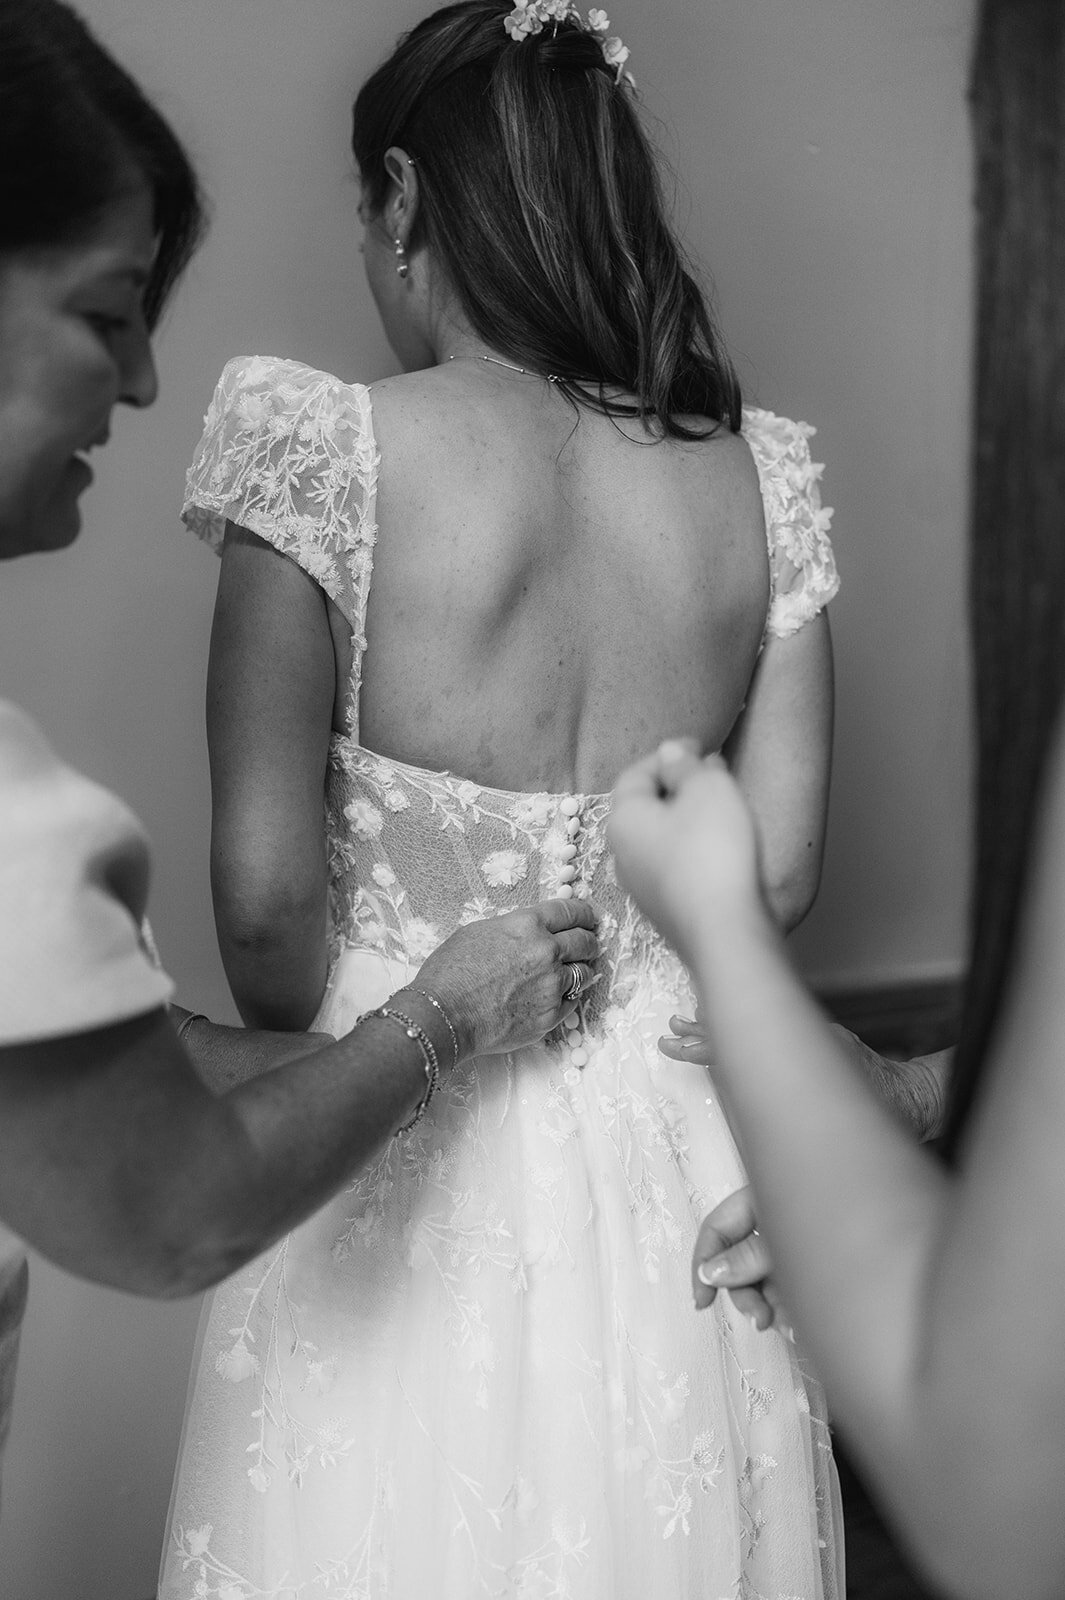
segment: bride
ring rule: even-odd
[[[580,1007],[563,1037],[447,1075],[419,1118],[344,1195],[216,1293],[206,1317],[178,1471],[161,1591],[170,1600],[475,1600],[475,1596],[615,1600],[842,1600],[835,1486],[822,1398],[787,1336],[758,1332],[721,1296],[706,1318],[692,1315],[687,1265],[700,1218],[743,1181],[742,1165],[704,1069],[663,1058],[655,1041],[691,997],[684,969],[615,883],[603,830],[616,771],[664,736],[683,732],[723,749],[760,823],[774,914],[787,928],[808,910],[820,870],[830,738],[830,646],[822,608],[837,586],[804,425],[741,406],[735,375],[666,219],[622,44],[564,0],[464,0],[423,20],[361,90],[353,114],[367,277],[404,375],[367,388],[281,358],[240,358],[224,370],[190,475],[186,521],[223,554],[208,685],[217,918],[228,975],[246,1022],[341,1032],[406,980],[425,952],[460,923],[547,897],[589,896],[600,914],[601,969],[572,968]]]

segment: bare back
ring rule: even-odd
[[[709,749],[721,746],[743,704],[764,629],[769,588],[765,525],[757,470],[745,440],[727,432],[701,442],[654,441],[634,419],[613,419],[571,404],[543,379],[483,363],[464,362],[390,380],[372,390],[374,430],[381,457],[377,489],[377,540],[367,613],[360,719],[361,742],[384,755],[460,774],[502,789],[604,792],[622,766],[667,734],[694,733]]]

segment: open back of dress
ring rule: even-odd
[[[617,886],[604,840],[608,796],[507,792],[378,756],[358,744],[358,694],[373,549],[376,460],[369,392],[289,361],[232,362],[223,375],[190,476],[187,521],[216,544],[228,517],[273,543],[313,575],[350,621],[355,642],[348,735],[333,737],[326,802],[334,940],[331,980],[315,1026],[340,1034],[409,978],[425,956],[460,923],[559,894],[588,894],[601,914],[602,977],[583,1005],[579,1034],[458,1068],[412,1132],[395,1138],[369,1170],[305,1225],[218,1290],[207,1308],[175,1488],[160,1594],[172,1600],[843,1600],[835,1478],[822,1398],[794,1345],[776,1331],[758,1335],[721,1294],[708,1314],[692,1313],[688,1260],[703,1214],[746,1179],[706,1069],[669,1062],[655,1046],[672,1013],[692,1006],[685,969]],[[750,412],[745,431],[759,466],[776,587],[768,625],[789,632],[828,599],[836,583],[802,426]]]

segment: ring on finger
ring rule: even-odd
[[[569,1002],[579,998],[584,986],[584,975],[583,968],[576,962],[567,963],[566,970],[569,975],[569,980],[563,990],[561,999],[565,1002]]]

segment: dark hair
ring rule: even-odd
[[[974,455],[972,484],[970,600],[976,697],[976,812],[970,969],[947,1135],[947,1151],[953,1155],[978,1096],[991,1041],[1008,992],[1047,758],[1060,717],[1065,681],[1065,8],[1045,0],[985,0],[974,59],[972,99],[977,183],[977,264]]]
[[[203,233],[204,211],[194,171],[177,138],[131,78],[96,41],[83,21],[60,0],[0,0],[0,255],[69,244],[90,226],[100,211],[129,187],[131,174],[141,174],[152,191],[159,246],[144,301],[149,323],[153,325]]]
[[[504,29],[508,0],[464,0],[436,11],[401,39],[392,55],[367,81],[354,103],[352,145],[370,209],[380,212],[389,186],[383,160],[389,146],[400,145],[416,162],[420,202],[411,242],[426,242],[449,279],[470,322],[483,339],[519,364],[557,377],[564,393],[610,414],[656,418],[664,433],[683,438],[705,438],[723,421],[735,432],[741,425],[740,386],[699,288],[686,268],[665,214],[656,163],[630,90],[606,62],[598,38],[570,20],[547,24],[540,34],[514,42]],[[683,416],[711,419],[704,430],[680,422]],[[612,388],[636,396],[636,405],[610,398]]]

